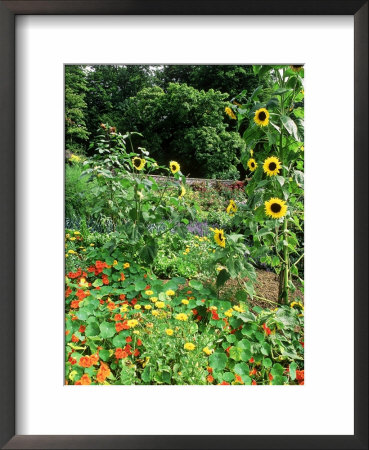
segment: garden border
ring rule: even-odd
[[[368,388],[367,384],[368,372],[368,279],[368,129],[368,2],[364,0],[267,0],[261,2],[257,0],[225,2],[221,0],[176,0],[134,0],[82,0],[0,1],[0,96],[2,104],[0,111],[0,147],[2,151],[2,163],[0,167],[0,203],[3,207],[0,224],[0,243],[3,255],[0,261],[0,270],[3,277],[0,307],[0,347],[2,356],[0,362],[1,379],[0,390],[0,445],[7,449],[44,448],[84,448],[93,449],[100,448],[123,449],[134,448],[151,449],[155,448],[172,449],[210,448],[306,449],[314,448],[325,449],[368,449]],[[355,166],[355,200],[354,280],[355,310],[355,383],[354,389],[355,411],[355,432],[354,436],[140,436],[15,436],[15,220],[15,17],[19,14],[140,14],[195,14],[228,15],[232,14],[287,15],[340,15],[354,15],[355,65],[355,76],[354,108],[355,126],[354,132],[355,146],[354,162]]]

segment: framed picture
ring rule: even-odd
[[[367,275],[368,185],[367,78],[368,4],[364,0],[335,2],[236,2],[231,5],[215,2],[137,2],[133,5],[124,1],[0,1],[0,86],[1,102],[0,121],[2,204],[6,206],[1,224],[3,290],[1,304],[1,374],[0,442],[3,448],[172,448],[367,448]],[[199,359],[209,357],[211,371],[192,382],[177,370],[170,380],[144,370],[151,358],[140,359],[141,339],[133,333],[139,313],[134,300],[139,296],[138,306],[149,310],[158,302],[179,314],[192,299],[190,294],[175,307],[177,285],[155,297],[155,279],[128,295],[123,278],[135,274],[135,260],[126,261],[116,281],[114,267],[124,263],[118,256],[101,268],[94,264],[92,275],[74,277],[76,267],[68,262],[87,249],[77,244],[81,225],[71,225],[68,239],[64,242],[64,131],[76,137],[67,98],[70,78],[78,66],[91,82],[95,68],[112,65],[143,68],[173,67],[248,66],[258,78],[262,67],[274,67],[271,80],[278,84],[278,74],[300,81],[302,64],[305,70],[304,92],[299,89],[282,122],[295,107],[297,123],[306,105],[305,135],[287,124],[285,130],[297,141],[295,152],[306,146],[306,230],[305,377],[302,382],[303,371],[296,377],[294,364],[283,367],[283,353],[273,372],[251,357],[245,374],[236,357],[224,372],[211,353],[230,349],[219,343],[199,353]],[[76,289],[85,299],[88,282],[99,290],[113,280],[123,296],[117,312],[114,299],[95,296],[106,316],[126,314],[125,308],[131,308],[130,333],[126,334],[124,317],[117,317],[113,325],[102,316],[96,336],[91,320],[89,338],[97,337],[107,348],[90,346],[86,354],[96,354],[111,370],[102,377],[95,372],[93,361],[80,362],[85,329],[81,323],[90,304],[67,298],[66,322],[64,315],[64,263],[67,268],[67,293]],[[256,103],[256,110],[247,111],[245,100],[235,95],[225,109],[225,120],[242,122],[249,113],[258,131],[276,119],[273,103]],[[245,145],[245,173],[254,174],[253,159],[271,180],[279,171],[279,159],[267,161],[255,142],[254,149]],[[141,141],[133,141],[125,162],[134,179],[154,164]],[[108,119],[98,123],[97,144],[105,156],[105,140],[118,140],[117,146],[128,144],[132,136],[123,137]],[[175,158],[185,150],[172,145],[168,172],[174,188],[180,188],[179,201],[185,194],[186,181]],[[283,221],[285,202],[274,198],[274,203],[255,205],[274,219]],[[138,367],[139,384],[124,378],[115,367],[126,367],[126,352]],[[84,136],[78,128],[79,140],[66,140],[68,167],[76,167],[80,162],[74,153]],[[219,228],[215,228],[211,249],[224,248],[224,241],[231,238]],[[124,347],[111,344],[110,328],[123,326]],[[101,181],[108,172],[87,154],[85,168],[99,171]],[[277,322],[265,322],[259,341],[278,328]],[[236,308],[228,310],[228,319],[242,313],[243,303],[239,294]],[[231,215],[244,210],[241,199],[228,205]],[[188,338],[183,351],[195,354],[196,345]],[[271,149],[278,149],[271,132],[267,138]],[[196,171],[202,178],[212,175],[210,164],[206,172]],[[164,329],[169,340],[176,325]],[[225,260],[219,272],[230,270]],[[208,308],[215,324],[218,314]],[[179,161],[184,172],[188,161]],[[297,352],[303,344],[295,339]],[[229,171],[220,178],[233,178]],[[237,377],[232,381],[229,366]],[[64,367],[64,347],[68,361]],[[201,289],[194,281],[193,290]],[[72,384],[93,384],[87,387]]]

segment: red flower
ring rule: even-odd
[[[82,300],[89,295],[89,293],[87,290],[86,292],[80,289],[78,289],[76,293],[76,295],[80,301]]]
[[[240,375],[235,374],[235,381],[241,384],[244,384],[242,379]]]
[[[132,337],[130,336],[129,335],[126,339],[126,343],[128,343],[132,342]]]
[[[142,346],[142,342],[139,338],[137,341],[137,346]]]
[[[68,360],[71,364],[72,365],[76,364],[77,360],[71,357],[70,356]]]
[[[197,309],[192,309],[192,313],[195,315],[199,314],[198,313]]]
[[[212,383],[214,381],[214,377],[212,375],[208,375],[207,378],[206,378],[209,383]]]
[[[80,358],[79,365],[82,367],[88,368],[89,367],[92,365],[92,362],[89,356],[84,356]]]
[[[133,306],[137,303],[137,299],[135,298],[134,297],[131,301],[131,303]]]
[[[79,327],[79,332],[82,333],[84,333],[86,329],[86,326],[82,325]]]
[[[227,349],[226,347],[225,353],[226,352],[229,357],[229,351],[231,347],[230,345]]]
[[[115,357],[118,359],[123,359],[127,357],[128,356],[127,352],[126,352],[121,348],[117,348],[115,351]]]
[[[219,320],[219,316],[216,311],[212,310],[212,319],[215,320]]]
[[[251,384],[253,385],[257,385],[256,381],[254,380],[253,379]]]
[[[114,317],[114,321],[119,321],[123,319],[122,315],[120,314],[115,314]]]
[[[102,277],[102,281],[104,285],[108,285],[109,283],[109,279],[107,275],[103,274]]]
[[[120,300],[125,300],[126,297],[125,294],[122,294],[119,296]]]
[[[123,321],[125,322],[116,322],[115,327],[115,328],[117,332],[118,333],[123,330],[128,329],[129,329],[128,324],[127,326],[127,321]]]
[[[79,308],[79,300],[73,300],[70,305],[70,306],[72,309],[76,309]]]
[[[137,348],[134,352],[134,356],[137,357],[140,355],[140,352]]]
[[[120,281],[125,281],[125,277],[124,273],[119,274],[121,275]]]
[[[300,343],[304,349],[304,341],[301,340]]]
[[[271,382],[273,380],[273,376],[270,372],[268,376],[268,377]]]
[[[213,373],[213,369],[211,367],[207,367],[207,370],[210,374]]]
[[[297,381],[302,382],[304,381],[304,370],[296,370],[296,377]]]
[[[149,285],[148,284],[145,288],[145,290],[147,290],[151,289],[151,286]]]
[[[250,358],[249,363],[254,363],[255,361],[253,357],[251,357],[251,360]]]
[[[221,381],[223,382],[219,384],[222,385],[229,385],[231,384],[225,381]]]
[[[253,369],[249,372],[249,376],[251,376],[256,375],[257,371],[255,367],[254,369]]]
[[[65,296],[66,298],[70,296],[69,295],[73,292],[71,291],[73,290],[68,287],[65,292]]]
[[[263,324],[263,328],[266,334],[269,335],[271,334],[271,330],[267,327],[265,323]]]
[[[77,343],[79,340],[80,339],[73,334],[71,340],[73,341],[71,342]]]

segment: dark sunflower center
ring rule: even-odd
[[[277,166],[275,162],[271,162],[269,165],[269,169],[270,171],[274,171],[275,170]]]
[[[281,210],[281,205],[277,203],[273,203],[271,206],[271,209],[273,213],[279,213]]]
[[[266,118],[266,113],[263,111],[259,113],[259,119],[260,121],[264,121]]]
[[[134,165],[135,167],[139,167],[141,163],[141,160],[137,159],[134,160]]]
[[[177,168],[173,165],[171,167],[172,172],[173,171]]]
[[[220,241],[223,241],[223,236],[220,234],[218,234],[218,237]]]
[[[254,167],[255,165],[255,163],[253,162],[251,162],[251,167]]]

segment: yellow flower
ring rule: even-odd
[[[233,305],[233,309],[236,311],[241,313],[246,311],[240,306],[235,305],[234,307]]]
[[[185,305],[188,305],[189,304],[189,300],[185,299],[181,300],[181,303]]]
[[[167,290],[166,293],[166,295],[170,296],[174,296],[175,294],[175,292],[174,291],[170,289],[171,290]]]
[[[302,310],[304,310],[304,305],[303,307],[302,303],[298,302],[294,301],[296,302],[293,302],[290,304],[290,308],[295,308],[293,307],[297,306]]]
[[[186,190],[184,186],[182,184],[181,187],[181,192],[179,196],[179,198],[185,197],[183,196],[186,194]]]
[[[187,343],[184,344],[184,349],[189,351],[193,351],[195,349],[195,345],[192,343],[187,342]]]
[[[156,310],[153,310],[152,313],[153,316],[159,316],[160,312]]]
[[[216,243],[220,246],[224,248],[225,247],[226,239],[224,236],[224,231],[221,229],[211,229],[214,233],[214,239]]]
[[[183,321],[187,321],[188,319],[188,318],[187,314],[183,313],[180,313],[176,315],[175,318],[176,320]]]
[[[281,167],[281,163],[277,157],[272,156],[272,157],[267,158],[264,162],[263,167],[264,172],[269,176],[273,176],[278,174],[280,171]]]
[[[211,306],[210,305],[209,310],[213,311],[217,311],[217,307],[215,306]]]
[[[150,297],[150,301],[154,303],[156,303],[158,300],[158,298],[156,297]]]
[[[286,215],[287,209],[287,207],[286,202],[278,198],[272,198],[268,201],[265,201],[264,206],[265,204],[265,211],[266,215],[276,219],[280,218]]]
[[[174,332],[172,329],[166,329],[165,331],[168,336],[172,336]]]
[[[204,353],[209,356],[210,355],[213,353],[213,350],[209,349],[208,347],[204,347],[203,350]]]
[[[123,268],[125,269],[130,267],[130,264],[128,263],[124,263]]]
[[[80,283],[79,283],[81,287],[88,287],[88,283],[86,279],[83,277],[80,279]]]
[[[232,311],[233,311],[231,307],[229,310],[228,310],[224,313],[226,317],[232,317]]]
[[[141,305],[137,304],[135,305],[134,306],[135,311],[136,310],[140,310],[141,309]]]
[[[93,243],[91,243],[90,246],[93,247],[96,245]]]
[[[230,107],[226,107],[225,110],[225,112],[231,119],[236,120],[236,117],[233,111]]]
[[[165,303],[161,301],[159,301],[155,303],[155,306],[160,309],[163,309],[165,307]]]
[[[133,166],[137,169],[135,170],[142,170],[144,167],[146,162],[145,159],[142,159],[138,157],[134,157],[132,160]]]
[[[133,334],[138,335],[140,334],[140,331],[139,330],[135,330],[134,329]]]
[[[304,146],[303,144],[300,148],[301,151],[304,151]]]
[[[74,235],[80,235],[82,234],[78,231],[74,231]]]
[[[180,165],[176,162],[174,161],[170,161],[170,165],[169,163],[170,169],[172,173],[173,174],[177,173],[180,169]]]
[[[250,158],[247,163],[247,164],[249,168],[251,172],[252,170],[252,172],[256,170],[257,166],[258,166],[255,160],[256,159]]]
[[[68,250],[68,253],[71,254],[76,254],[78,253],[73,250]]]
[[[252,158],[254,154],[254,150],[250,149],[250,154]]]
[[[70,237],[70,239],[71,241],[75,241],[77,239],[74,237]]]
[[[77,163],[81,161],[81,159],[78,155],[72,154],[70,158],[69,159],[70,162],[75,162]]]
[[[118,264],[118,261],[116,260],[114,260],[113,265],[114,266]]]
[[[145,293],[147,295],[152,295],[154,292],[151,290],[146,290]]]
[[[153,309],[152,308],[152,306],[150,305],[145,305],[144,309],[145,308],[147,310]]]
[[[257,125],[262,126],[267,126],[269,122],[269,114],[268,110],[264,108],[261,108],[255,112],[254,121]]]
[[[227,214],[232,215],[237,212],[237,206],[234,200],[230,200],[229,204],[226,209]]]
[[[127,321],[127,325],[131,328],[133,328],[138,325],[138,321],[136,319],[132,319]]]
[[[122,312],[127,312],[129,308],[130,307],[126,304],[124,305],[120,308],[121,313]]]

